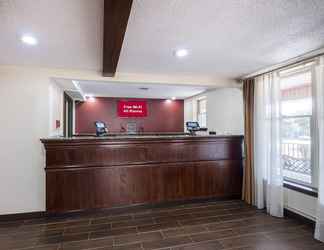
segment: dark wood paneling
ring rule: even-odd
[[[240,160],[242,156],[241,145],[241,137],[219,138],[215,137],[205,138],[196,137],[198,138],[187,137],[189,138],[168,140],[162,139],[137,139],[133,140],[129,139],[117,140],[111,139],[107,140],[97,139],[93,139],[89,140],[80,138],[68,142],[58,141],[57,144],[53,141],[46,146],[46,168],[72,168],[79,167],[127,165],[156,163],[188,162],[222,160]]]
[[[241,194],[241,179],[240,162],[230,161],[221,161],[219,162],[182,163],[180,164],[165,164],[138,166],[123,166],[104,168],[85,169],[69,171],[51,171],[47,173],[47,209],[54,212],[96,208],[121,206],[144,203],[156,203],[179,200],[198,198],[218,197],[223,198]]]
[[[164,202],[205,198],[226,198],[240,195],[242,184],[242,153],[241,149],[242,137],[194,137],[190,137],[182,139],[163,139],[159,138],[153,139],[92,139],[54,140],[45,141],[46,153],[46,190],[47,210],[51,212],[61,212],[113,207],[140,204],[154,204]]]
[[[132,4],[132,0],[104,0],[104,33],[103,56],[103,75],[106,76],[110,76],[110,77],[115,75],[118,62],[126,30],[128,21],[130,14]]]

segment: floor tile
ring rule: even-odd
[[[115,237],[114,242],[115,245],[123,245],[132,243],[136,243],[150,241],[158,241],[163,239],[162,234],[159,232],[151,232],[149,233],[144,233],[127,235],[123,236]]]
[[[146,250],[150,249],[169,250],[255,250],[317,250],[324,249],[324,244],[313,239],[313,228],[293,219],[281,219],[268,216],[263,210],[258,210],[238,200],[230,201],[206,202],[158,208],[118,210],[84,215],[77,215],[4,222],[0,222],[0,250],[100,250]]]
[[[188,244],[192,242],[190,238],[186,236],[182,236],[184,237],[171,238],[150,242],[145,242],[143,243],[143,247],[145,250],[156,249],[164,248],[169,247],[175,247],[175,246]]]

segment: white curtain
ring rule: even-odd
[[[318,203],[316,223],[315,236],[316,239],[324,242],[324,57],[319,58],[319,64],[315,68],[315,75],[314,79],[315,83],[315,102],[316,106],[315,110],[316,110],[315,116],[317,131],[315,131],[316,135],[318,139],[317,141],[318,173]]]
[[[267,211],[270,215],[278,217],[283,217],[283,182],[281,158],[280,125],[280,83],[276,73],[269,73],[256,78],[255,84],[254,121],[255,126],[254,137],[254,160],[255,182],[255,199],[254,204],[260,209],[267,208]]]

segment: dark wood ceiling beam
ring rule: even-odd
[[[104,0],[104,33],[103,56],[103,76],[111,77],[115,75],[125,34],[131,10],[133,0]]]

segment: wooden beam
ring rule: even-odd
[[[104,0],[104,33],[103,56],[103,76],[111,77],[115,75],[123,42],[125,34],[133,0]]]

